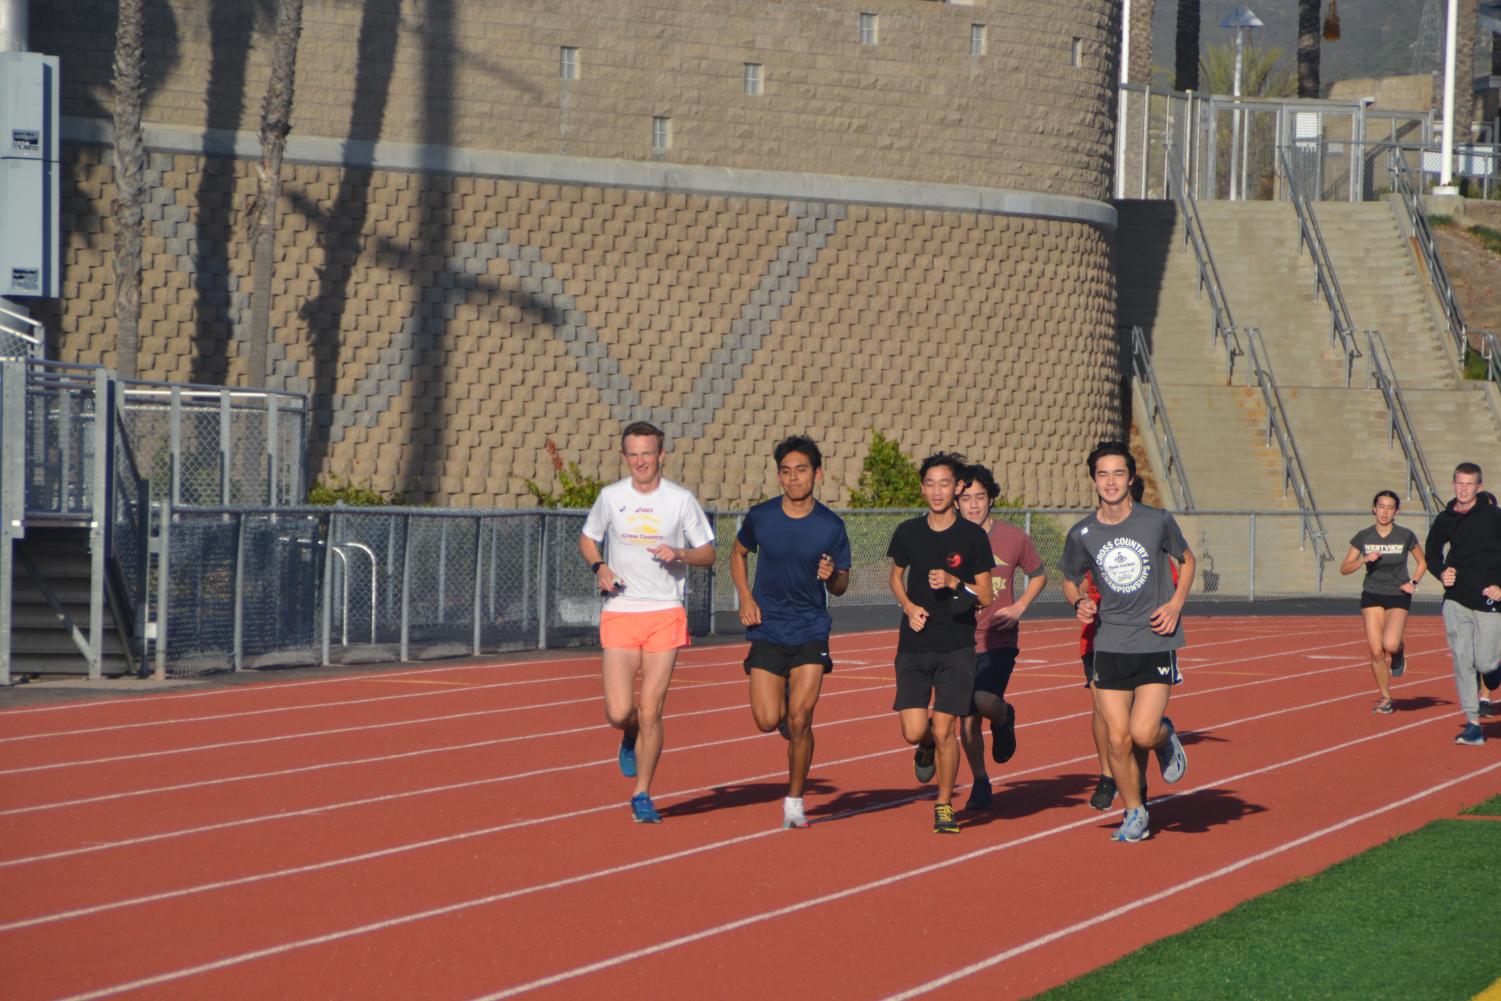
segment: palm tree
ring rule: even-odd
[[[132,378],[138,375],[139,337],[145,186],[145,152],[141,120],[144,97],[143,48],[144,19],[143,0],[119,0],[114,67],[114,165],[116,196],[113,208],[115,223],[115,243],[112,259],[115,280],[116,368],[123,377]]]
[[[1298,72],[1298,98],[1319,98],[1321,90],[1320,80],[1321,32],[1321,0],[1298,0],[1298,45],[1297,50]]]
[[[272,282],[274,269],[276,208],[280,193],[280,173],[293,103],[297,49],[300,36],[303,0],[279,0],[275,40],[270,75],[262,108],[260,135],[261,156],[257,164],[257,193],[251,207],[252,287],[249,338],[248,378],[250,386],[266,385]]]
[[[1175,47],[1175,90],[1200,90],[1199,82],[1200,0],[1178,0]]]

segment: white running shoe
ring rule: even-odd
[[[1150,837],[1149,817],[1148,811],[1142,807],[1126,811],[1123,821],[1118,830],[1110,836],[1113,841],[1129,843],[1135,843],[1145,840]]]
[[[784,798],[782,829],[805,829],[809,827],[809,823],[805,816],[803,803],[801,799]]]
[[[1154,749],[1164,782],[1174,783],[1180,780],[1186,771],[1187,758],[1181,742],[1170,718],[1164,716],[1162,721],[1169,731],[1168,741]]]

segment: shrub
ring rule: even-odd
[[[873,429],[870,448],[865,457],[855,489],[850,493],[850,508],[918,508],[924,506],[916,463],[902,451],[898,443]]]
[[[309,492],[307,504],[315,506],[332,506],[340,503],[352,507],[365,507],[399,505],[403,503],[403,498],[398,492],[383,493],[371,486],[356,484],[347,479],[340,480],[336,478],[329,481],[317,480]]]
[[[554,442],[549,437],[545,445],[553,467],[558,487],[557,491],[547,491],[533,481],[526,480],[527,491],[536,498],[539,506],[553,508],[591,508],[600,491],[607,484],[604,480],[584,474],[576,462],[564,463]]]

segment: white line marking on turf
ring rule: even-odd
[[[176,981],[315,946],[340,941],[554,889],[701,854],[708,851],[782,833],[772,828],[648,859],[523,888],[488,895],[250,951],[70,996],[63,1001],[86,1001]],[[855,896],[1087,826],[1097,826],[1102,818],[1118,814],[1120,810],[1094,815],[950,858],[712,927],[488,994],[475,1001],[495,1001],[549,986],[754,925]],[[1296,764],[1444,719],[1437,716],[1352,740],[1216,780],[1157,800],[1182,798]]]
[[[525,819],[389,847],[355,855],[182,888],[0,924],[0,933],[85,916],[92,914],[334,868],[521,828],[620,809],[618,801],[561,814]],[[1365,693],[1351,693],[1214,724],[1196,732],[1214,732],[1281,715],[1313,709],[1358,697]],[[739,785],[779,777],[785,772],[776,771],[658,795],[658,801],[698,794],[728,785]],[[880,809],[886,809],[934,796],[934,789],[925,789],[916,794],[837,815],[815,818],[819,824]],[[1093,759],[1087,754],[1008,773],[1003,782]],[[821,763],[823,769],[906,752],[909,748],[902,746]],[[1038,726],[1081,717],[1088,714],[1078,713],[1018,726]],[[743,843],[747,835],[720,842],[720,846]],[[1406,689],[1426,682],[1414,681],[1393,687]],[[1174,797],[1165,794],[1149,802],[1162,802]],[[882,717],[865,717],[837,722],[855,722]],[[715,743],[728,743],[741,737]]]
[[[1041,947],[1217,879],[1307,844],[1313,841],[1412,803],[1500,768],[1501,762],[1496,762],[1466,774],[1429,787],[1411,795],[1338,822],[1110,910],[1029,941],[941,977],[889,997],[884,1001],[904,1001],[938,989]]]

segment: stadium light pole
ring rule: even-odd
[[[1241,144],[1240,140],[1241,124],[1241,110],[1239,100],[1242,90],[1243,50],[1246,30],[1263,26],[1261,19],[1244,4],[1239,4],[1219,22],[1221,28],[1233,28],[1235,32],[1235,43],[1232,91],[1236,99],[1233,112],[1231,146],[1230,200],[1236,200],[1244,194],[1239,188]]]
[[[1446,25],[1444,52],[1443,130],[1441,136],[1440,184],[1432,193],[1440,195],[1458,195],[1458,189],[1453,183],[1453,140],[1455,107],[1454,94],[1456,71],[1457,0],[1447,0]]]

